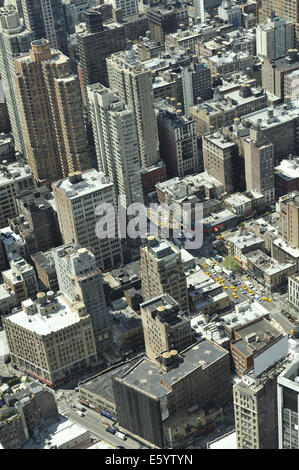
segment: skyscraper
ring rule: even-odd
[[[124,26],[120,25],[110,24],[104,25],[101,13],[97,11],[90,10],[85,12],[85,16],[86,26],[85,30],[77,33],[78,48],[80,63],[85,90],[86,97],[87,99],[87,93],[86,89],[87,85],[99,82],[108,87],[108,81],[106,63],[106,58],[112,53],[125,49],[125,34]]]
[[[190,320],[182,314],[176,301],[169,294],[163,294],[141,304],[141,315],[145,342],[146,354],[151,360],[155,360],[162,352],[174,350],[181,351],[192,344],[192,334]]]
[[[278,449],[278,443],[277,403],[277,378],[282,371],[288,364],[288,358],[282,358],[278,364],[274,365],[258,376],[255,376],[253,372],[244,376],[242,380],[233,386],[234,407],[238,449]]]
[[[80,89],[78,77],[71,72],[70,59],[58,51],[50,48],[49,40],[44,39],[32,41],[30,53],[15,59],[16,73],[15,77],[21,115],[26,141],[26,154],[30,168],[38,184],[49,183],[78,170],[85,170],[90,167],[87,148],[86,133],[84,124]]]
[[[80,301],[86,306],[86,312],[91,318],[97,346],[104,340],[105,333],[108,339],[108,319],[107,310],[103,287],[102,274],[97,266],[95,257],[92,252],[75,244],[67,244],[55,249],[54,252],[54,260],[60,290],[69,302]],[[96,341],[100,338],[100,342]]]
[[[265,22],[269,17],[276,16],[283,19],[291,21],[295,26],[295,36],[298,47],[299,41],[299,4],[298,0],[261,0],[258,4],[258,23]],[[275,12],[275,15],[272,13]]]
[[[278,417],[278,431],[279,449],[299,449],[299,431],[298,427],[299,407],[299,328],[297,325],[293,330],[291,339],[289,339],[289,344],[292,355],[293,362],[289,366],[289,367],[280,374],[277,381],[277,395]]]
[[[199,171],[200,167],[200,161],[198,153],[198,147],[195,122],[192,118],[188,119],[182,114],[182,110],[169,107],[159,112],[157,117],[160,149],[161,158],[166,162],[168,173],[174,176],[182,177]]]
[[[52,184],[56,204],[59,224],[62,237],[64,243],[78,243],[83,247],[90,249],[95,256],[96,260],[97,266],[105,270],[122,263],[121,245],[120,240],[117,236],[111,238],[99,239],[96,234],[96,225],[98,218],[96,214],[96,209],[99,204],[103,203],[107,203],[115,206],[115,195],[113,185],[103,173],[93,169],[82,173],[71,174],[68,178],[56,182]],[[115,218],[113,214],[109,215],[109,223],[115,223]]]
[[[45,38],[49,41],[51,47],[59,50],[68,55],[67,30],[64,12],[61,0],[22,0],[23,15],[25,24],[28,29],[32,31],[35,40]]]
[[[190,106],[197,104],[198,97],[206,100],[212,98],[211,77],[211,72],[207,65],[203,63],[199,64],[193,60],[190,66],[182,68],[182,80],[184,100],[184,105],[185,113],[188,117],[190,114]]]
[[[246,189],[247,191],[255,189],[262,193],[265,197],[265,202],[269,204],[273,203],[275,195],[274,182],[274,147],[272,142],[265,136],[258,123],[254,128],[250,129],[250,137],[244,141],[245,172],[246,184]],[[269,108],[269,118],[273,117],[273,111]]]
[[[29,51],[33,37],[32,32],[24,28],[20,22],[18,13],[13,9],[9,10],[1,9],[0,14],[0,69],[10,122],[15,145],[15,150],[25,155],[26,149],[23,131],[23,127],[21,123],[21,117],[19,112],[15,80],[14,82],[15,68],[14,58]]]
[[[138,143],[139,147],[140,165],[146,169],[157,163],[158,159],[158,136],[157,125],[153,102],[153,95],[151,73],[135,55],[133,49],[113,54],[107,60],[107,66],[109,82],[110,87],[117,90],[120,97],[134,111],[137,127]]]
[[[274,60],[283,57],[287,54],[288,50],[294,48],[294,24],[278,17],[267,18],[267,22],[258,25],[256,31],[256,48],[257,56]]]
[[[184,272],[184,267],[179,249],[166,240],[157,241],[153,236],[149,236],[145,245],[141,247],[141,279],[142,295],[145,300],[149,300],[164,293],[169,294],[178,303],[182,313],[189,313],[188,295],[186,278]]]
[[[280,209],[280,218],[278,231],[280,236],[284,240],[293,247],[299,248],[299,191],[294,191],[282,197],[279,199]]]
[[[114,185],[116,195],[126,199],[123,204],[129,205],[136,202],[143,203],[143,196],[139,160],[137,131],[134,111],[125,105],[124,101],[120,98],[115,91],[106,88],[102,85],[97,83],[87,87],[89,104],[89,109],[93,127],[94,138],[98,162],[98,168],[106,174]]]

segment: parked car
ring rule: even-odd
[[[112,433],[110,434],[115,434],[116,432],[116,430],[111,426],[107,426],[105,430],[107,432]]]

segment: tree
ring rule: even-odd
[[[234,271],[238,271],[240,268],[238,264],[235,260],[233,256],[231,255],[229,255],[224,258],[223,264],[225,268]]]

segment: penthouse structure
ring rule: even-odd
[[[173,245],[169,242],[165,240],[157,241],[153,236],[149,236],[145,245],[141,247],[140,251],[141,255],[141,280],[142,294],[145,301],[152,299],[152,298],[165,293],[169,294],[179,304],[180,310],[184,313],[188,313],[189,311],[187,286],[183,263],[181,257],[180,251]]]
[[[22,370],[36,377],[43,382],[51,386],[70,378],[75,374],[84,370],[95,363],[97,359],[96,347],[92,327],[91,318],[86,312],[85,306],[80,302],[69,304],[63,296],[55,297],[54,292],[46,294],[42,292],[38,294],[36,303],[29,299],[22,302],[22,309],[11,315],[4,318],[3,322],[9,346],[12,363]]]
[[[98,239],[96,232],[96,227],[97,221],[96,210],[97,206],[104,203],[108,203],[115,207],[115,195],[113,185],[103,173],[93,169],[82,173],[77,173],[72,175],[68,178],[53,183],[53,189],[57,210],[58,220],[62,237],[64,243],[76,243],[91,250],[96,258],[96,262],[98,266],[104,269],[108,269],[121,263],[122,256],[120,240],[115,233],[115,238],[108,238]],[[115,223],[115,214],[109,216],[109,222],[113,227]]]

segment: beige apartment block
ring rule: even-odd
[[[16,74],[15,78],[19,104],[19,108],[25,133],[26,149],[27,160],[35,179],[38,184],[49,183],[66,176],[71,172],[90,168],[87,146],[86,133],[84,124],[80,88],[78,77],[71,72],[70,59],[59,51],[50,48],[49,40],[41,39],[32,42],[30,52],[15,59]]]
[[[186,277],[184,273],[184,266],[181,255],[180,250],[166,240],[157,241],[152,235],[147,238],[147,244],[141,247],[141,277],[142,293],[145,300],[149,300],[159,295],[166,293],[170,295],[179,305],[180,309],[183,313],[189,313],[188,295]]]
[[[115,195],[113,185],[105,174],[92,169],[82,173],[78,172],[67,177],[52,184],[56,205],[59,225],[62,237],[64,243],[76,243],[91,250],[96,259],[97,266],[105,270],[118,265],[122,262],[122,256],[120,239],[117,235],[113,238],[107,238],[99,239],[96,233],[96,224],[100,219],[100,215],[96,215],[96,208],[103,203],[112,205],[115,209]],[[114,214],[109,214],[109,225],[114,223],[117,230],[117,226]]]
[[[74,375],[94,364],[97,359],[96,346],[90,316],[86,314],[86,308],[82,302],[68,303],[64,296],[55,296],[53,292],[39,292],[35,303],[30,298],[22,302],[22,308],[17,312],[3,319],[3,323],[7,337],[8,343],[13,364],[51,386],[66,379],[70,379]]]

